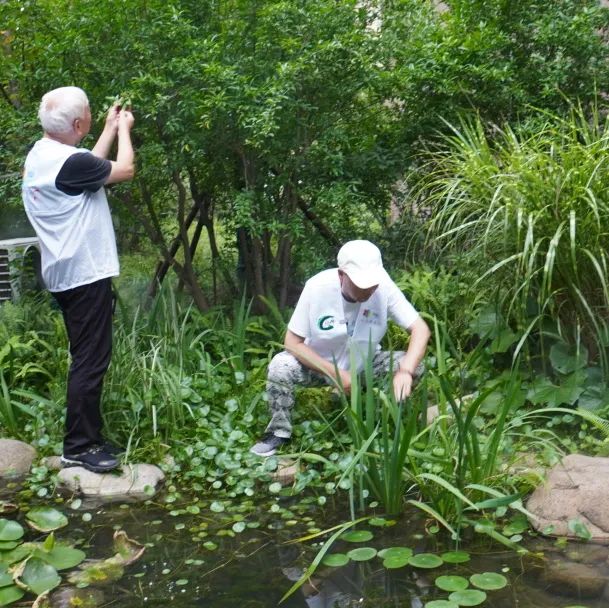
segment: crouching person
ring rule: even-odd
[[[266,457],[274,454],[278,448],[289,441],[292,433],[291,415],[295,400],[296,386],[315,386],[338,383],[349,393],[351,382],[351,359],[353,354],[358,373],[362,371],[371,343],[374,354],[373,365],[375,377],[386,374],[392,364],[394,394],[399,400],[410,396],[414,384],[423,372],[422,361],[430,335],[429,327],[384,270],[380,250],[372,243],[365,240],[354,240],[346,243],[340,250],[337,257],[338,267],[320,272],[307,281],[288,326],[284,342],[285,350],[277,354],[268,366],[267,393],[271,419],[262,438],[250,450],[255,454]],[[391,319],[411,334],[407,351],[388,352],[379,350],[379,344],[387,331],[387,322]]]

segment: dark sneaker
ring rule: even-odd
[[[81,453],[70,455],[65,454],[60,458],[63,465],[68,467],[81,466],[88,470],[97,473],[103,473],[111,471],[115,469],[119,466],[119,462],[117,458],[106,451],[100,446],[95,446]]]
[[[266,433],[250,450],[250,452],[262,457],[266,457],[274,455],[279,447],[290,441],[290,439],[279,437],[271,433]]]
[[[113,457],[117,458],[125,454],[126,450],[124,448],[117,446],[109,441],[105,441],[101,446],[102,450]]]

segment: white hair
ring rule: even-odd
[[[74,120],[84,118],[87,108],[89,104],[87,96],[83,90],[77,87],[72,86],[56,88],[48,92],[42,97],[39,109],[38,116],[43,129],[47,133],[66,133],[71,132]]]

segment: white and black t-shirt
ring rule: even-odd
[[[408,330],[419,317],[418,313],[400,290],[389,277],[383,277],[377,289],[367,301],[359,303],[348,303],[342,295],[338,269],[329,269],[319,273],[307,281],[288,325],[289,330],[299,336],[305,338],[305,343],[326,360],[334,362],[342,369],[349,369],[353,355],[359,372],[362,368],[371,346],[376,351],[387,329],[387,323],[389,319]]]
[[[350,302],[343,297],[344,320],[346,324],[348,337],[352,337],[353,336],[355,325],[359,311],[361,306],[361,302]]]
[[[35,143],[26,158],[22,191],[25,210],[39,240],[41,249],[42,277],[47,288],[53,292],[61,292],[119,274],[119,264],[115,238],[110,211],[103,186],[112,168],[110,161],[95,156],[90,152],[44,137]]]
[[[86,190],[92,192],[98,191],[104,184],[111,171],[112,166],[110,161],[97,157],[90,153],[75,153],[67,158],[56,177],[55,182],[55,187],[62,192],[68,195],[73,196],[81,194]]]

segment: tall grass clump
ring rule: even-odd
[[[573,338],[579,331],[600,355],[606,368],[607,362],[604,349],[608,342],[609,289],[607,282],[608,269],[609,197],[606,180],[609,157],[609,122],[595,110],[588,113],[578,106],[565,118],[543,114],[533,127],[503,128],[490,134],[480,121],[464,121],[458,126],[451,126],[451,131],[436,148],[427,153],[425,169],[416,186],[417,195],[432,211],[428,238],[445,251],[465,251],[471,254],[472,265],[479,269],[478,284],[487,286],[491,280],[502,294],[502,301],[509,318],[519,326],[525,336],[545,318],[552,317],[564,339]]]

